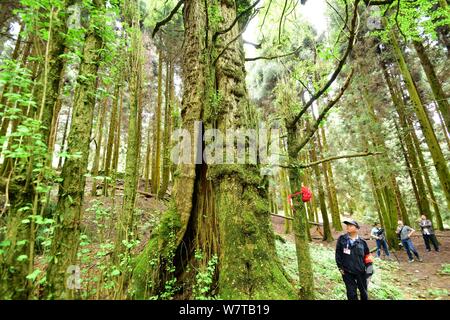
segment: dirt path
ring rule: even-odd
[[[450,300],[450,274],[441,272],[444,264],[450,264],[450,231],[441,232],[437,230],[436,234],[439,241],[441,243],[440,252],[427,252],[421,234],[417,232],[412,238],[413,242],[423,261],[424,262],[417,262],[409,263],[407,255],[403,249],[396,252],[392,252],[392,259],[399,262],[398,278],[397,282],[398,286],[402,288],[405,294],[405,299],[441,299]],[[311,228],[311,235],[314,242],[323,244],[332,248],[336,247],[336,240],[328,243],[321,242],[321,230],[315,227]],[[273,226],[276,233],[284,234],[284,219],[276,217],[272,217]],[[360,235],[365,239],[370,239],[370,226],[364,225],[361,226]],[[374,240],[367,240],[370,249],[375,248],[376,244]],[[344,232],[333,232],[333,238],[336,239]],[[289,240],[294,241],[293,233],[286,236]]]

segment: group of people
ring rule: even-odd
[[[369,280],[373,273],[373,264],[367,242],[359,236],[359,232],[360,226],[355,220],[345,221],[347,232],[338,238],[336,246],[335,260],[344,282],[349,300],[357,300],[358,296],[357,291],[359,290],[361,300],[368,300],[367,288]],[[411,237],[415,230],[409,226],[404,225],[403,221],[398,221],[396,232],[399,239],[408,256],[408,262],[414,262],[414,255],[419,262],[423,261],[413,244]],[[432,244],[435,251],[439,253],[439,245],[431,221],[423,214],[419,223],[427,252],[431,250],[430,242]],[[381,250],[383,250],[387,258],[390,259],[390,254],[384,229],[376,222],[371,232],[371,238],[376,240],[376,244],[377,248],[376,253],[379,259],[381,256]]]
[[[401,219],[398,223],[396,232],[403,248],[404,248],[408,256],[410,262],[414,262],[413,254],[419,262],[423,261],[420,257],[412,242],[411,237],[415,230],[409,226],[405,225]],[[423,214],[419,223],[422,235],[425,245],[427,251],[430,252],[431,248],[430,243],[432,244],[435,251],[439,253],[439,245],[431,221]],[[377,253],[377,257],[380,257],[381,250],[383,250],[387,258],[390,259],[390,254],[383,227],[382,229],[379,223],[375,223],[374,227],[371,231],[371,238],[376,239]]]

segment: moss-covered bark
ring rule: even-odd
[[[112,163],[111,164],[115,133],[116,123],[119,104],[119,95],[121,84],[121,80],[117,78],[117,82],[115,86],[114,95],[112,106],[109,128],[108,137],[106,145],[106,150],[104,172],[104,176],[109,177],[111,171]],[[108,180],[105,178],[103,189],[103,193],[106,197],[108,194]]]
[[[325,199],[325,193],[321,179],[320,170],[318,166],[314,166],[313,169],[316,180],[316,182],[318,189],[318,195],[323,226],[323,241],[329,241],[327,242],[333,241],[328,215],[328,212]],[[312,162],[318,161],[315,147],[316,149],[316,144],[314,143],[310,150],[310,158]]]
[[[170,166],[171,162],[170,155],[170,146],[171,148],[170,136],[172,124],[172,106],[174,98],[174,72],[173,63],[166,61],[166,81],[165,102],[164,121],[163,144],[163,163],[162,168],[161,187],[159,191],[159,197],[162,198],[165,194],[167,190],[169,182],[170,172]]]
[[[103,100],[102,106],[98,113],[97,128],[96,145],[93,165],[92,170],[92,174],[94,178],[92,182],[91,196],[95,196],[97,194],[97,190],[98,180],[95,178],[98,176],[100,168],[100,157],[103,139],[103,132],[106,115],[106,112],[108,103],[108,99],[106,96]]]
[[[85,182],[85,175],[87,170],[89,151],[89,141],[91,133],[95,100],[96,80],[100,59],[99,50],[102,45],[102,39],[94,27],[94,21],[91,21],[91,25],[86,34],[83,52],[83,61],[80,65],[80,69],[75,96],[71,128],[68,140],[68,153],[73,154],[79,153],[82,157],[66,159],[63,167],[61,176],[63,180],[59,189],[59,196],[55,218],[56,222],[47,272],[47,284],[45,291],[45,298],[71,298],[74,291],[66,286],[67,270],[70,265],[75,265],[79,240]],[[94,4],[98,10],[103,10],[104,0],[95,0]]]
[[[154,231],[146,248],[137,260],[133,275],[133,290],[135,298],[143,298],[160,293],[164,283],[176,276],[179,283],[192,283],[185,271],[186,265],[202,265],[215,254],[219,259],[215,277],[217,289],[214,293],[225,299],[280,299],[295,298],[296,294],[276,256],[274,238],[270,223],[270,215],[267,199],[267,183],[259,174],[258,166],[235,164],[180,164],[175,179],[173,207],[164,214],[162,224]],[[194,134],[194,121],[203,120],[203,128],[216,128],[220,130],[242,128],[256,124],[247,122],[249,106],[245,84],[243,45],[239,35],[238,24],[214,41],[212,37],[214,32],[227,26],[235,19],[237,7],[235,1],[216,3],[197,0],[189,0],[184,5],[185,42],[183,58],[183,80],[184,86],[182,111],[183,127],[190,132],[195,146],[204,147]],[[195,250],[200,250],[205,254],[201,262],[194,262]],[[211,103],[217,96],[224,97],[220,104]],[[185,286],[182,294],[189,294],[189,286]],[[196,155],[196,147],[191,149],[191,156]],[[225,50],[224,45],[236,37]],[[224,53],[218,58],[219,51]]]
[[[9,244],[4,246],[5,253],[0,256],[0,298],[5,300],[14,299],[28,299],[29,287],[26,278],[28,272],[29,254],[30,242],[29,244],[30,232],[29,223],[22,223],[31,213],[32,202],[34,193],[31,184],[26,182],[20,175],[17,179],[10,181],[10,203],[12,204],[9,210],[7,220],[7,230],[5,236],[5,241]],[[12,188],[15,184],[16,188]]]
[[[122,208],[117,220],[116,229],[115,248],[113,257],[117,263],[119,254],[124,252],[129,249],[125,246],[133,239],[132,235],[134,220],[134,213],[136,196],[138,181],[139,163],[140,133],[140,118],[141,102],[140,97],[141,91],[143,58],[142,55],[142,37],[139,24],[139,7],[136,1],[130,1],[125,14],[125,18],[129,28],[131,41],[130,45],[131,49],[127,58],[129,69],[127,73],[130,93],[130,109],[128,127],[128,133],[124,185],[124,194]]]
[[[153,194],[158,194],[160,187],[160,182],[161,174],[160,170],[161,152],[161,132],[162,94],[162,75],[163,57],[162,52],[159,52],[158,71],[158,93],[157,98],[156,113],[154,121],[153,149],[152,160],[151,187]]]
[[[306,213],[305,206],[296,199],[293,200],[293,227],[295,239],[297,262],[299,274],[299,295],[301,299],[309,300],[314,299],[314,283],[309,245],[309,225]],[[295,168],[289,168],[289,179],[292,191],[295,192],[300,191],[303,178],[303,175],[301,171]],[[294,149],[295,143],[297,139],[293,141],[289,141],[289,137],[297,137],[296,133],[292,132],[288,137],[288,147],[292,155],[297,153]]]
[[[338,204],[336,185],[334,181],[333,171],[332,167],[331,162],[328,162],[327,165],[328,174],[330,183],[330,191],[332,196],[334,208],[333,213],[333,218],[332,222],[334,227],[336,231],[342,231],[342,224],[340,219],[340,215],[339,202]],[[322,127],[321,130],[321,135],[323,140],[323,144],[325,151],[328,150],[328,145],[325,131]]]

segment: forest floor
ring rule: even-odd
[[[424,262],[408,263],[406,252],[400,251],[392,254],[392,260],[375,259],[375,273],[369,286],[369,294],[372,299],[443,299],[450,300],[450,231],[436,233],[441,245],[441,252],[426,252],[421,235],[417,235],[412,239]],[[123,193],[122,187],[119,183],[114,199],[101,195],[101,187],[97,191],[98,196],[91,196],[92,180],[87,179],[83,209],[82,232],[85,237],[80,246],[81,266],[84,281],[81,299],[112,299],[110,280],[114,279],[115,270],[109,270],[107,277],[101,275],[111,266],[108,262],[115,235],[115,227],[116,215],[121,209]],[[316,292],[316,299],[345,299],[345,288],[340,274],[335,264],[334,257],[335,240],[331,242],[322,242],[320,229],[313,227],[311,233],[313,240],[311,246],[311,253],[315,278]],[[160,200],[151,195],[138,194],[136,202],[137,232],[140,242],[133,250],[134,254],[142,251],[150,235],[150,231],[157,225],[163,213],[166,209],[168,199]],[[294,279],[298,278],[297,261],[293,234],[284,234],[284,219],[277,217],[272,217],[272,222],[275,233],[281,236],[277,242],[277,252],[287,272]],[[363,225],[360,232],[365,239],[369,238],[370,226]],[[36,266],[43,271],[47,268],[45,263],[41,260],[42,256],[37,256]],[[369,248],[375,248],[375,241],[368,240]],[[333,232],[333,238],[337,239],[342,232]],[[101,276],[101,285],[95,281]],[[140,185],[139,190],[144,190],[144,185]],[[44,276],[44,271],[39,277]]]
[[[437,231],[436,234],[439,241],[441,243],[440,252],[431,251],[427,252],[421,235],[416,233],[413,237],[413,242],[423,261],[424,262],[417,262],[409,263],[406,252],[403,250],[391,253],[391,260],[386,260],[382,253],[382,259],[375,259],[375,274],[372,280],[373,284],[369,285],[369,294],[371,285],[379,285],[385,281],[385,284],[388,289],[392,286],[397,287],[401,292],[389,296],[389,290],[384,290],[388,295],[386,298],[403,299],[441,299],[450,300],[450,231]],[[321,233],[317,227],[313,227],[310,232],[313,239],[312,251],[314,264],[314,251],[317,251],[317,246],[325,248],[332,253],[332,265],[328,266],[337,269],[334,262],[334,251],[336,244],[336,240],[342,232],[333,232],[333,242],[323,242],[321,239]],[[284,238],[295,247],[293,234],[284,234],[284,219],[272,216],[272,220],[275,232]],[[371,226],[366,225],[361,225],[360,235],[365,239],[369,239]],[[370,250],[376,248],[376,244],[374,240],[367,240]],[[323,298],[341,298],[342,295],[334,296],[329,293]],[[385,298],[383,294],[378,294],[379,292],[371,297],[374,298]],[[323,276],[330,278],[329,273]]]

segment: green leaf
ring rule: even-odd
[[[0,247],[6,247],[11,245],[11,241],[9,240],[5,240],[1,242],[0,243]]]
[[[16,260],[20,262],[24,261],[28,259],[28,256],[26,255],[22,255],[18,256]]]
[[[26,276],[26,279],[33,281],[37,278],[37,277],[42,271],[39,269],[35,269],[32,273]]]
[[[17,242],[18,247],[19,246],[22,246],[26,244],[28,241],[29,240],[21,240]]]
[[[116,269],[111,272],[111,276],[116,276],[120,275],[120,271],[117,269]]]

